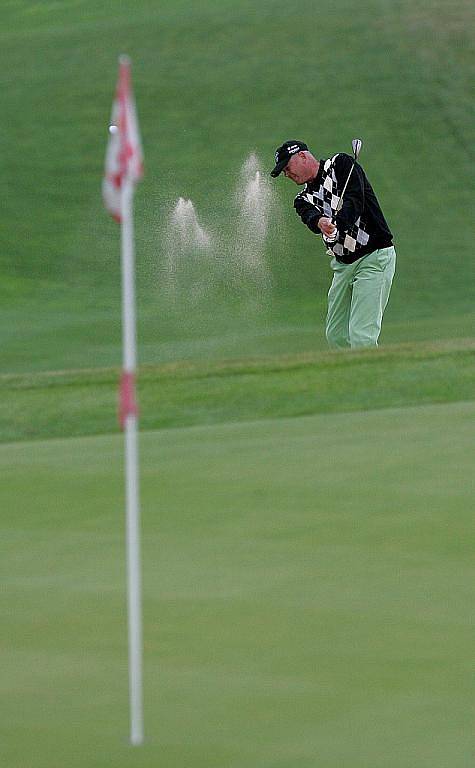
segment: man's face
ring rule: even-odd
[[[314,163],[312,164],[311,160],[313,160],[312,156],[307,152],[301,151],[292,156],[283,171],[284,175],[299,185],[304,184],[312,178],[314,177]]]

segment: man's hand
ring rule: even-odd
[[[330,218],[326,217],[321,217],[318,222],[318,226],[322,233],[324,242],[329,246],[336,242],[338,238],[338,233],[337,228]]]
[[[318,227],[325,236],[331,236],[335,234],[336,230],[336,226],[329,217],[321,217],[318,222]]]

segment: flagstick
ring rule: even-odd
[[[132,745],[141,745],[144,740],[142,690],[142,626],[141,593],[140,536],[140,522],[138,466],[137,416],[135,407],[129,408],[129,412],[125,414],[125,450],[127,585],[129,663],[130,741]],[[121,241],[122,287],[123,357],[124,376],[129,376],[132,388],[132,401],[134,404],[134,379],[136,368],[136,333],[134,265],[133,214],[132,207],[133,183],[124,177],[121,193]]]

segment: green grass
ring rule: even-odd
[[[273,275],[269,312],[251,314],[239,289],[233,298],[238,312],[231,313],[226,293],[205,296],[197,308],[184,299],[176,317],[170,318],[160,299],[160,268],[164,266],[162,229],[165,215],[179,195],[193,198],[203,224],[218,233],[229,233],[235,214],[233,188],[242,163],[255,150],[270,169],[275,146],[290,135],[305,138],[319,157],[349,147],[354,134],[365,141],[361,158],[395,233],[399,259],[398,272],[385,322],[385,335],[393,342],[475,335],[472,292],[474,276],[469,212],[474,191],[470,164],[475,125],[470,87],[473,77],[472,4],[459,0],[446,13],[444,2],[340,2],[304,3],[300,10],[305,22],[295,29],[295,10],[283,0],[262,3],[177,0],[133,0],[100,6],[90,0],[43,2],[8,0],[0,9],[0,54],[4,124],[1,140],[2,214],[0,232],[0,340],[3,372],[116,365],[120,357],[119,230],[102,209],[100,190],[107,125],[115,83],[117,55],[126,50],[134,61],[134,79],[145,150],[147,175],[136,196],[136,229],[139,293],[139,335],[144,363],[157,364],[188,356],[190,344],[198,353],[248,356],[247,333],[255,326],[265,353],[271,353],[284,328],[293,328],[292,340],[309,351],[323,344],[321,329],[330,274],[322,248],[296,218],[291,205],[296,189],[281,178],[273,183],[282,208],[270,227],[266,258]]]
[[[139,374],[138,389],[142,429],[164,428],[309,414],[376,409],[435,402],[452,402],[473,399],[475,391],[475,343],[468,339],[464,341],[390,346],[377,350],[343,353],[302,353],[298,355],[238,360],[233,362],[181,363],[142,368]],[[108,433],[118,430],[116,415],[119,371],[115,368],[0,376],[0,442],[25,439]]]
[[[286,768],[290,766],[337,768],[468,768],[473,759],[473,639],[469,619],[473,598],[473,403],[462,403],[347,414],[333,414],[144,433],[141,437],[143,526],[146,745],[134,751],[128,746],[122,476],[122,438],[117,436],[16,443],[0,446],[3,593],[2,672],[2,763],[10,768],[46,768],[62,765],[93,768],[172,767]]]
[[[133,0],[103,4],[87,0],[5,0],[0,7],[0,61],[3,125],[0,137],[0,457],[2,665],[1,765],[10,768],[465,768],[473,765],[473,641],[469,620],[473,604],[473,405],[475,388],[472,232],[469,214],[473,197],[473,3],[435,0],[304,1],[297,10],[285,1]],[[278,209],[272,220],[264,257],[272,279],[266,290],[226,280],[236,215],[233,190],[243,161],[254,150],[270,169],[275,146],[290,137],[305,139],[319,157],[347,149],[356,134],[365,141],[361,158],[395,234],[399,265],[378,351],[328,354],[322,333],[330,269],[319,245],[292,213],[293,187],[281,178],[274,183]],[[127,744],[127,662],[124,595],[123,442],[116,423],[116,390],[121,356],[119,230],[102,209],[100,186],[118,54],[130,54],[147,166],[135,203],[142,466],[146,745],[134,751]],[[162,287],[164,218],[179,195],[193,198],[201,222],[215,237],[220,280],[210,280],[204,263],[188,273],[205,287],[199,299],[188,289],[171,305]]]

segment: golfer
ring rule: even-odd
[[[317,160],[302,141],[287,141],[275,151],[275,168],[270,173],[275,178],[281,173],[303,188],[295,197],[294,207],[303,222],[314,233],[322,236],[331,260],[333,278],[328,295],[328,311],[326,321],[326,338],[331,349],[376,347],[381,329],[383,313],[388,301],[395,269],[396,254],[392,241],[392,235],[373,190],[361,166],[349,154],[339,153],[328,159]],[[347,181],[340,208],[339,202]]]

